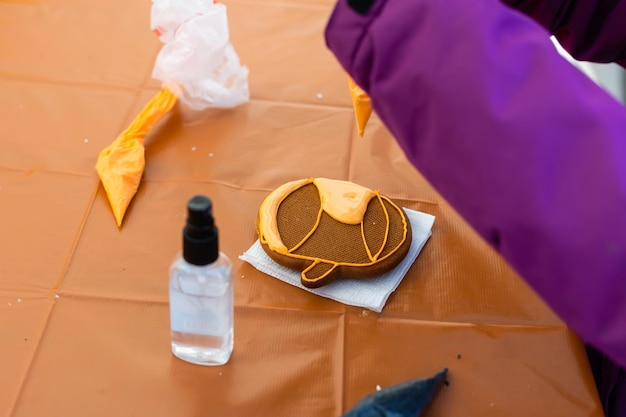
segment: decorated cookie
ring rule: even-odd
[[[287,267],[301,271],[301,283],[310,288],[320,287],[340,278],[368,278],[378,276],[393,269],[405,256],[411,244],[411,227],[404,210],[391,200],[380,193],[351,182],[319,178],[308,178],[285,183],[270,193],[261,204],[256,225],[261,245],[267,254],[276,262]]]

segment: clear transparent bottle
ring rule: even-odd
[[[233,331],[234,319],[232,267],[228,257],[218,250],[218,233],[213,221],[211,200],[203,196],[196,196],[189,201],[187,222],[183,231],[183,251],[174,261],[170,268],[169,294],[170,303],[171,340],[172,352],[179,358],[192,363],[203,365],[224,365],[229,359],[233,349]]]

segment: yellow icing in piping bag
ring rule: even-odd
[[[364,131],[367,123],[371,115],[372,111],[371,103],[370,99],[364,91],[348,76],[348,82],[356,118],[359,136],[363,138]]]
[[[127,209],[138,188],[145,167],[144,146],[144,139],[156,122],[172,108],[177,100],[177,96],[165,86],[156,94],[131,123],[129,127],[120,134],[115,141],[101,151],[97,160],[96,169],[105,190],[118,226],[120,228]]]

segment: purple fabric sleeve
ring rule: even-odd
[[[326,29],[327,44],[350,75],[371,96],[373,108],[398,141],[409,159],[459,212],[500,253],[575,332],[622,367],[626,367],[626,109],[557,54],[549,38],[549,33],[528,17],[496,0],[376,0],[366,14],[355,13],[344,0],[339,0]]]
[[[626,0],[552,0],[548,1],[526,0],[504,0],[504,2],[530,16],[553,34],[570,54],[580,60],[599,62],[616,62],[626,68]]]

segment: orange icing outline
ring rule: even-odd
[[[346,266],[367,267],[383,261],[395,253],[403,244],[407,240],[408,229],[406,216],[402,215],[402,222],[404,227],[402,240],[395,248],[386,255],[378,259],[378,257],[384,248],[387,242],[389,227],[389,216],[386,208],[383,204],[387,225],[384,243],[376,255],[372,256],[368,246],[365,241],[363,229],[363,223],[361,223],[362,234],[363,242],[369,257],[372,261],[368,263],[338,262],[323,260],[319,258],[304,255],[294,254],[290,252],[283,255],[298,259],[314,261],[301,272],[301,278],[308,282],[314,283],[323,279],[331,273],[335,269],[340,266]],[[324,274],[314,279],[306,278],[306,273],[319,263],[325,263],[333,266]],[[402,209],[394,203],[388,198],[380,195],[376,192],[379,199],[383,199],[390,203],[396,210],[402,213]],[[318,222],[312,230],[316,230],[319,225]],[[302,244],[301,241],[298,246]]]
[[[278,208],[284,199],[292,192],[300,188],[313,182],[313,178],[293,181],[283,184],[270,193],[263,201],[259,209],[259,218],[258,225],[260,241],[274,251],[287,256],[288,250],[282,241],[278,231],[275,213],[277,213]],[[279,199],[275,198],[279,191],[284,191],[283,196]]]
[[[390,225],[389,214],[386,207],[382,201],[382,198],[378,192],[375,193],[384,211],[386,224],[384,240],[378,252],[374,255],[372,255],[366,240],[365,238],[364,225],[364,221],[361,222],[361,226],[362,240],[368,256],[373,262],[377,261],[378,257],[385,247],[387,242],[389,233]],[[401,246],[404,240],[398,245]],[[404,224],[404,216],[402,216],[403,222]],[[406,223],[405,226],[406,229]]]

